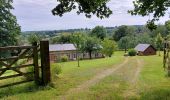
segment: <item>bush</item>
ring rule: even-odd
[[[137,52],[136,50],[132,49],[128,51],[129,56],[136,56]]]
[[[67,62],[68,61],[68,57],[66,56],[62,56],[61,58],[61,62]]]
[[[56,65],[54,69],[54,73],[57,75],[61,74],[62,73],[62,69],[60,65]]]

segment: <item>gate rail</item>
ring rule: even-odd
[[[40,41],[40,49],[39,46],[38,47],[37,43],[35,43],[31,46],[16,46],[0,47],[0,52],[11,51],[16,50],[20,50],[20,53],[15,56],[8,57],[4,58],[0,57],[0,65],[4,67],[1,67],[0,70],[0,81],[3,80],[11,78],[15,78],[16,77],[22,76],[27,78],[29,74],[30,75],[34,74],[34,78],[33,79],[29,79],[22,81],[9,84],[6,84],[2,86],[0,86],[0,88],[6,87],[23,83],[29,82],[31,81],[35,81],[36,84],[40,85],[44,85],[48,84],[51,80],[50,75],[50,68],[49,51],[49,42],[47,41]],[[13,64],[15,64],[22,59],[31,59],[31,63],[21,64],[16,66]],[[21,68],[32,67],[33,65],[34,71],[32,72],[23,72],[20,70]],[[7,71],[10,70],[11,70],[17,73],[18,74],[15,74],[7,76],[5,74],[6,70]],[[39,67],[39,64],[38,59],[39,61],[38,54],[40,50],[41,60],[41,67]],[[41,74],[40,76],[40,72],[41,70]]]

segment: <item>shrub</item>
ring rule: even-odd
[[[129,56],[136,56],[137,52],[136,50],[132,49],[128,51]]]
[[[60,65],[57,64],[54,69],[54,73],[57,75],[61,74],[62,73],[62,69]]]
[[[66,56],[62,56],[61,58],[61,62],[67,62],[68,61],[68,57]]]

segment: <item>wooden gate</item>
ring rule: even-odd
[[[18,77],[22,76],[23,78],[24,76],[26,80],[23,80],[21,81],[8,84],[7,84],[0,86],[0,88],[6,87],[19,84],[28,82],[33,81],[35,81],[36,84],[41,85],[45,85],[49,83],[50,81],[50,69],[49,52],[49,42],[47,41],[40,41],[40,45],[37,45],[37,43],[35,43],[31,46],[14,46],[4,47],[0,47],[0,51],[2,55],[2,52],[6,52],[10,53],[10,56],[6,57],[4,57],[0,56],[0,81]],[[33,71],[27,72],[26,72],[23,70],[30,67],[34,68],[33,69]],[[10,75],[6,75],[7,70],[8,71],[12,71],[15,72],[14,74]],[[41,64],[39,61],[39,53],[41,56],[40,55]],[[26,63],[20,63],[23,62],[26,61]],[[11,53],[15,51],[16,53]],[[32,77],[30,79],[30,76],[34,76]],[[16,63],[19,62],[19,64]],[[40,50],[40,54],[39,52]]]

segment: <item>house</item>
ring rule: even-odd
[[[68,60],[76,60],[77,56],[77,50],[75,46],[73,45],[75,44],[52,44],[54,45],[49,45],[50,59],[51,62],[60,61],[62,56],[67,56],[68,58]],[[82,59],[88,59],[90,58],[88,53],[79,53],[79,57]],[[104,56],[100,53],[97,52],[92,54],[92,58],[101,58]]]
[[[145,55],[156,55],[156,50],[152,45],[148,44],[139,44],[134,48],[138,53],[137,54],[141,56],[143,55],[147,56]]]

